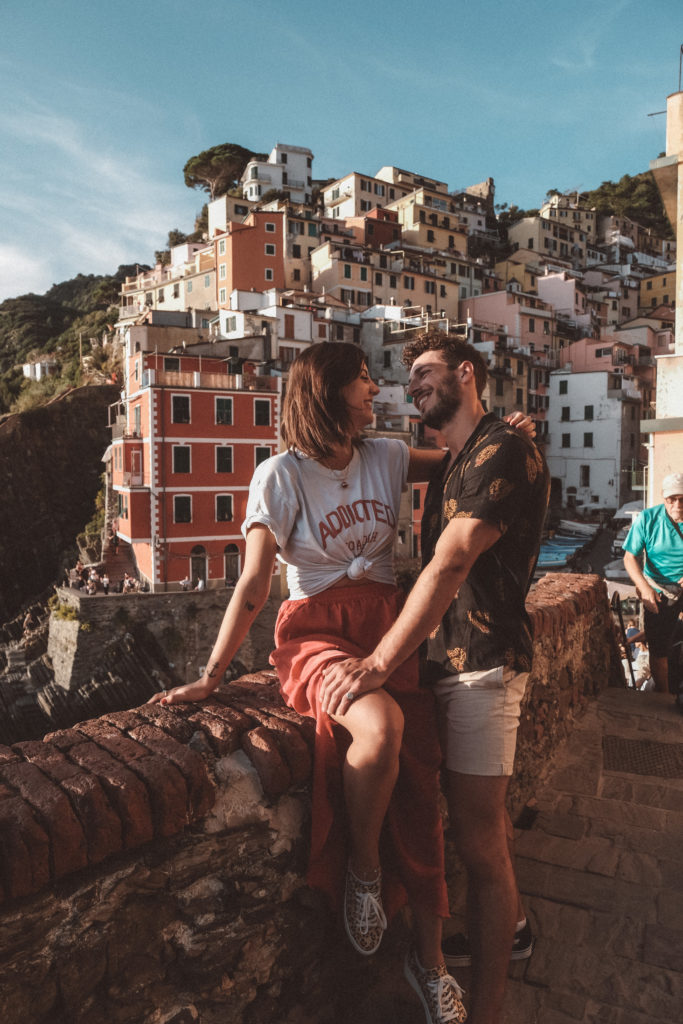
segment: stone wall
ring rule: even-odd
[[[76,688],[89,680],[106,646],[122,636],[132,623],[147,629],[171,664],[173,678],[177,683],[195,680],[210,654],[232,592],[228,589],[211,589],[201,592],[149,594],[141,593],[101,596],[84,596],[80,591],[60,588],[58,595],[61,603],[74,609],[78,620],[60,619],[55,615],[51,616],[48,649],[56,683],[66,689]],[[266,666],[273,643],[274,626],[280,601],[269,598],[234,659],[249,672]]]
[[[0,623],[11,619],[26,601],[60,579],[64,552],[74,547],[76,535],[95,513],[94,504],[104,466],[100,459],[111,439],[108,425],[107,407],[118,398],[119,390],[112,386],[78,388],[39,408],[7,418],[0,426],[0,479],[2,483],[2,499],[0,503]]]
[[[0,986],[4,1024],[289,1024],[339,1024],[372,1018],[368,1000],[379,981],[383,954],[360,963],[318,897],[304,885],[313,725],[282,705],[272,673],[258,673],[221,688],[205,705],[163,708],[156,704],[109,715],[35,741],[0,748]],[[522,809],[543,776],[550,757],[584,707],[605,685],[623,685],[604,581],[592,576],[548,575],[533,591],[529,604],[535,630],[535,662],[525,701],[512,797],[513,810]],[[399,918],[382,946],[391,954],[406,925]]]

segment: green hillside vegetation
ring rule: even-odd
[[[627,217],[646,228],[650,228],[655,235],[664,238],[674,238],[673,229],[665,213],[660,194],[651,171],[634,176],[625,175],[617,182],[604,182],[596,189],[581,194],[581,201],[601,213]]]
[[[120,289],[125,277],[136,274],[136,265],[120,266],[114,275],[80,275],[70,280],[54,285],[43,296],[30,293],[0,303],[0,414],[26,409],[43,402],[57,393],[82,381],[80,350],[83,344],[83,353],[93,357],[93,367],[109,373],[107,354],[101,348],[91,352],[89,338],[99,338],[116,323]],[[23,376],[22,364],[38,356],[52,354],[58,358],[59,374],[44,381],[32,382]]]

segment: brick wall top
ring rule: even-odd
[[[258,672],[218,688],[212,699],[200,705],[149,705],[105,716],[47,736],[41,741],[27,741],[0,748],[0,903],[24,898],[74,872],[103,862],[106,858],[182,832],[189,825],[202,820],[214,803],[216,788],[213,766],[218,758],[242,750],[257,771],[267,800],[274,800],[291,787],[308,781],[311,773],[314,724],[283,705],[274,672]],[[544,577],[529,596],[528,606],[537,639],[559,637],[569,623],[607,600],[604,580],[596,576],[552,574]]]

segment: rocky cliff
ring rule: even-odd
[[[0,622],[11,619],[27,600],[59,579],[65,551],[73,548],[76,536],[93,515],[95,499],[104,467],[101,458],[110,440],[107,407],[118,399],[118,389],[113,386],[89,386],[70,391],[45,406],[8,418],[0,424],[0,480],[3,484],[0,505]]]

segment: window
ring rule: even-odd
[[[210,275],[205,275],[204,278],[204,286],[205,288],[209,288],[211,284],[211,279]]]
[[[224,255],[226,250],[225,241],[224,239],[223,239],[219,241],[218,247],[218,251],[219,255]]]
[[[368,277],[367,272],[367,267],[361,265],[360,270],[360,280],[363,281],[367,281]]]
[[[408,290],[414,290],[415,281],[413,276],[408,276],[404,275],[403,281],[404,287]]]
[[[447,296],[447,290],[445,285],[444,284],[440,284],[440,297],[444,298],[445,297]]]
[[[528,327],[529,333],[534,333],[535,331],[535,319],[530,317],[529,321],[529,325]]]
[[[265,247],[265,254],[271,256],[276,255],[276,247],[274,244],[266,243],[264,249]]]
[[[192,498],[188,495],[175,495],[173,499],[173,517],[175,523],[188,523],[192,522]]]
[[[270,233],[274,233],[276,230],[276,226],[275,224],[270,222],[266,222],[265,225],[265,231]]]
[[[259,399],[255,399],[254,406],[254,425],[265,426],[270,426],[271,410],[271,404],[269,400]]]
[[[295,318],[293,314],[284,314],[284,336],[287,338],[294,338],[295,332]]]
[[[216,496],[216,522],[223,522],[232,521],[233,517],[233,508],[232,495],[220,494]]]
[[[292,272],[294,282],[295,281],[300,281],[301,279],[301,274],[299,269],[298,268],[294,268]]]
[[[301,246],[298,244],[294,244],[292,247],[292,254],[293,258],[301,258]]]
[[[267,446],[256,446],[254,450],[255,456],[255,467],[259,465],[266,460],[271,457],[271,448]]]
[[[383,368],[387,369],[391,368],[392,363],[391,362],[391,351],[388,349],[386,349],[383,354]]]
[[[593,447],[593,432],[584,432],[584,447],[591,448]]]
[[[221,303],[225,303],[227,298],[226,288],[221,288],[219,291],[219,302]]]
[[[389,283],[391,288],[396,288],[397,286],[397,276],[395,275],[390,275]]]
[[[570,441],[571,435],[568,433],[563,433],[562,436],[561,448],[570,448]]]
[[[247,206],[235,204],[234,210],[235,214],[240,215],[248,215],[248,208]]]
[[[219,280],[226,280],[227,271],[226,264],[222,262],[219,266]]]
[[[594,417],[594,405],[586,405],[584,408],[584,419],[592,421]]]
[[[568,380],[559,380],[559,394],[568,394]]]
[[[383,282],[383,276],[381,272],[375,272],[374,278],[375,280],[375,284],[381,286]]]
[[[231,425],[233,421],[233,407],[232,398],[218,397],[215,400],[215,420],[216,424],[227,425]]]
[[[172,395],[172,423],[190,423],[190,397],[183,395]]]
[[[191,469],[190,449],[190,445],[174,445],[172,450],[173,454],[173,473],[190,473]]]
[[[519,407],[523,405],[523,389],[517,387],[516,392],[516,403]]]
[[[424,287],[425,293],[430,294],[436,294],[436,285],[434,281],[425,280]]]
[[[180,359],[177,357],[164,357],[164,370],[171,372],[178,372],[180,369]]]
[[[268,281],[272,281],[274,276],[272,268],[266,268],[265,271],[265,280]]]
[[[570,407],[562,407],[561,414],[561,421],[570,421]]]
[[[233,450],[232,446],[222,445],[216,446],[216,473],[233,473]]]
[[[496,396],[502,396],[504,393],[503,380],[497,377],[496,381],[496,385],[495,392]]]
[[[582,488],[586,488],[590,487],[590,465],[580,465],[580,485]]]
[[[308,222],[308,237],[317,237],[317,224]]]
[[[430,242],[434,242],[435,238],[435,235],[433,230],[429,229],[427,232],[427,241]]]
[[[187,293],[191,293],[193,289],[193,281],[189,279],[186,283],[186,289]]]

